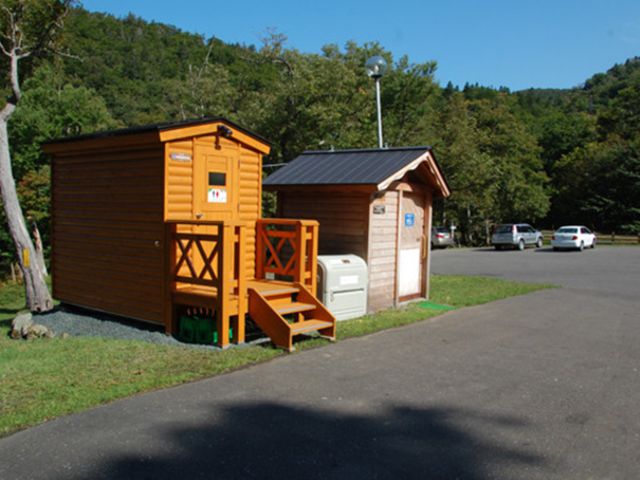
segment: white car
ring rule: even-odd
[[[551,244],[554,250],[565,249],[577,249],[581,251],[586,247],[595,248],[597,239],[595,234],[590,231],[587,227],[581,226],[564,226],[555,231],[555,232],[551,238]]]

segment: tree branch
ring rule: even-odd
[[[68,15],[72,1],[73,0],[65,0],[62,13],[54,20],[48,23],[44,32],[39,35],[34,46],[30,49],[37,54],[43,53],[48,51],[53,52],[53,50],[50,44],[57,30],[62,30],[64,23],[64,18]]]
[[[50,48],[49,51],[53,54],[57,56],[77,60],[81,62],[85,61],[84,60],[83,58],[77,55],[62,51]]]
[[[0,42],[0,49],[5,56],[10,57],[10,52],[5,48],[4,43]]]

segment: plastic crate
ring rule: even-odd
[[[188,343],[205,344],[211,345],[218,343],[219,334],[216,330],[216,326],[213,318],[208,317],[192,316],[182,315],[179,320],[179,339],[184,342]],[[229,338],[233,339],[233,328],[229,328]]]

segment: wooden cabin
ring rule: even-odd
[[[165,326],[167,333],[176,333],[182,313],[195,311],[213,318],[221,347],[245,341],[246,314],[279,346],[291,350],[294,335],[315,331],[335,339],[335,319],[315,297],[318,221],[261,218],[262,157],[270,152],[270,145],[259,136],[221,117],[175,123],[151,125],[57,140],[45,144],[43,148],[52,158],[52,268],[54,297],[62,302]]]
[[[430,235],[432,219],[432,202],[434,198],[449,196],[450,190],[430,147],[408,147],[401,148],[305,152],[265,180],[264,189],[277,192],[279,216],[287,218],[303,217],[317,219],[322,226],[319,242],[319,254],[355,254],[367,261],[369,274],[368,311],[373,312],[416,298],[428,298],[430,266]]]

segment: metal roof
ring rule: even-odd
[[[204,118],[191,119],[172,122],[165,122],[125,128],[79,135],[70,137],[65,137],[49,141],[43,143],[43,145],[71,142],[82,140],[104,138],[145,133],[156,131],[159,132],[176,128],[195,126],[210,123],[222,122],[270,146],[270,143],[266,139],[230,121],[223,117],[202,117]]]
[[[428,146],[379,149],[360,149],[328,151],[306,151],[280,169],[270,175],[263,183],[267,186],[307,185],[372,184],[376,186],[432,149]]]

